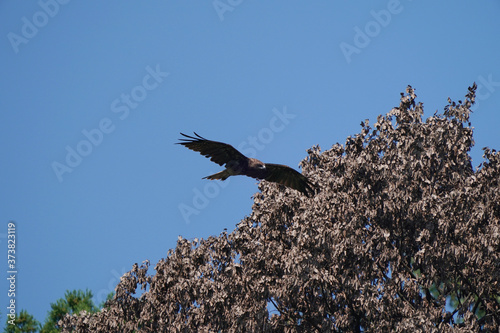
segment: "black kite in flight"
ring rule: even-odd
[[[258,179],[264,179],[271,182],[276,182],[299,191],[310,197],[314,194],[313,185],[307,178],[295,170],[289,167],[284,165],[265,163],[253,158],[249,158],[245,156],[229,144],[208,140],[195,133],[195,137],[179,133],[188,139],[180,139],[182,142],[176,143],[198,152],[212,161],[226,168],[226,169],[218,173],[202,178],[211,180],[216,179],[224,180],[233,175],[243,175]]]

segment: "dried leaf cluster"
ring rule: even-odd
[[[469,153],[473,144],[472,129],[468,120],[476,89],[475,85],[470,87],[464,102],[450,102],[443,112],[422,121],[423,109],[411,87],[402,93],[400,105],[384,116],[379,116],[373,127],[364,122],[360,133],[322,153],[317,146],[310,149],[307,158],[301,162],[303,173],[318,185],[318,192],[312,200],[295,191],[264,181],[259,185],[262,192],[255,195],[252,214],[240,222],[233,232],[199,241],[180,238],[176,248],[155,265],[156,274],[147,274],[149,262],[138,265],[122,277],[113,300],[99,313],[68,316],[59,323],[64,332],[418,332],[442,332],[499,331],[500,324],[500,155],[492,149],[484,149],[485,162],[474,172]]]

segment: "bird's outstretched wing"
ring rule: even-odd
[[[176,144],[180,144],[194,151],[198,152],[212,161],[222,166],[231,161],[238,161],[246,159],[246,157],[233,147],[228,144],[220,142],[208,140],[202,137],[195,132],[194,133],[195,137],[191,136],[181,133],[179,133],[188,139],[179,139],[183,142],[179,142]]]
[[[268,181],[273,182],[279,183],[299,191],[310,197],[314,194],[313,184],[306,177],[295,170],[294,169],[284,165],[266,163],[265,166],[267,170],[268,174],[264,179]]]

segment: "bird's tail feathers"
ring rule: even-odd
[[[232,175],[229,173],[227,169],[218,173],[201,178],[203,179],[216,180],[221,179],[219,180],[224,180],[228,178],[228,177]]]

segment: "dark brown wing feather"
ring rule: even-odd
[[[292,168],[284,165],[266,163],[265,166],[267,170],[268,174],[265,178],[265,180],[282,184],[288,187],[292,188],[301,192],[310,198],[314,193],[313,184],[304,176]]]
[[[234,160],[239,161],[247,158],[233,147],[230,145],[225,143],[208,140],[202,137],[195,132],[196,137],[191,136],[181,133],[179,133],[188,139],[179,139],[184,142],[179,142],[176,144],[180,144],[194,151],[198,152],[212,161],[222,166],[229,162]]]

